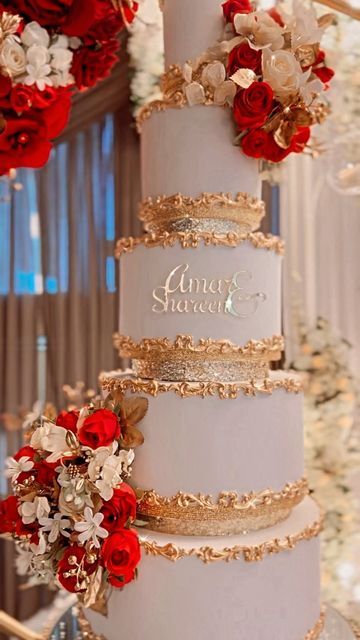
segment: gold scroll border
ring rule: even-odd
[[[86,618],[81,607],[78,614],[78,620],[81,632],[86,640],[106,640],[105,636],[101,634],[95,634],[89,622]],[[324,611],[322,611],[319,618],[312,629],[308,632],[304,638],[304,640],[318,640],[321,634],[324,629],[325,621],[325,615]]]
[[[223,234],[212,232],[189,231],[191,232],[179,232],[149,233],[137,238],[131,237],[119,239],[116,244],[115,257],[120,258],[122,254],[133,252],[137,247],[142,246],[149,248],[159,247],[166,248],[174,247],[178,242],[183,249],[192,248],[198,248],[201,244],[205,246],[221,246],[234,248],[245,242],[250,242],[254,248],[270,250],[280,255],[284,254],[284,243],[279,237],[268,234],[264,234],[261,232],[249,233],[229,232]]]
[[[144,380],[139,378],[129,377],[120,378],[105,374],[100,376],[99,383],[102,389],[110,393],[115,391],[125,394],[128,392],[134,394],[144,393],[152,397],[157,397],[161,394],[171,392],[182,398],[191,397],[218,397],[222,400],[234,400],[243,395],[249,397],[255,397],[259,395],[270,395],[277,391],[283,390],[288,393],[293,393],[297,394],[303,392],[303,385],[301,381],[297,379],[289,377],[275,380],[268,378],[261,380],[242,381],[237,383],[205,382],[166,382],[155,380]]]
[[[191,494],[180,492],[170,498],[161,496],[153,491],[146,491],[136,490],[138,498],[138,520],[146,522],[146,529],[163,533],[192,536],[216,536],[241,534],[267,528],[285,520],[290,514],[293,508],[297,505],[308,495],[309,491],[307,480],[303,478],[295,483],[288,483],[282,491],[276,492],[269,489],[261,492],[242,495],[236,492],[221,492],[215,501],[212,496],[200,494]]]
[[[161,112],[171,108],[181,108],[188,107],[188,101],[184,92],[185,81],[181,66],[176,64],[171,64],[161,77],[160,84],[161,90],[163,94],[163,98],[149,102],[142,107],[137,116],[136,121],[137,129],[140,134],[144,122],[150,118],[153,112]],[[208,86],[205,90],[205,100],[202,106],[217,106],[214,101],[214,89]],[[208,60],[199,67],[192,80],[197,80],[197,75],[201,76],[203,68],[210,62]]]
[[[319,520],[306,527],[298,533],[287,536],[281,539],[277,538],[260,544],[251,546],[237,545],[220,549],[208,546],[197,548],[184,549],[172,543],[161,545],[150,541],[146,538],[141,538],[140,532],[140,544],[145,554],[154,557],[162,557],[172,562],[176,562],[185,558],[193,557],[200,560],[206,564],[223,561],[228,562],[235,560],[242,560],[246,562],[256,562],[264,560],[267,556],[294,549],[301,541],[308,541],[316,537],[321,533],[323,526],[323,515]]]
[[[225,224],[229,222],[238,226],[240,231],[249,232],[255,231],[259,226],[265,214],[265,205],[263,201],[244,192],[238,192],[234,199],[231,194],[219,193],[203,193],[196,199],[179,193],[171,196],[159,196],[155,198],[149,197],[142,202],[139,208],[139,218],[143,223],[146,231],[162,232],[164,230],[170,230],[171,223],[189,220],[217,220]]]
[[[236,345],[229,340],[217,340],[209,338],[202,338],[197,341],[190,335],[180,334],[173,340],[164,337],[156,338],[144,338],[137,342],[130,337],[115,333],[113,337],[114,346],[122,357],[140,359],[149,359],[163,355],[169,358],[183,357],[197,359],[236,360],[243,359],[264,360],[269,361],[279,359],[284,348],[284,336],[275,336],[258,340],[251,340],[242,346]]]

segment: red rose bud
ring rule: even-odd
[[[249,13],[253,11],[251,3],[247,0],[228,0],[222,5],[223,9],[224,19],[229,23],[233,21],[235,15],[239,13]]]
[[[109,575],[108,580],[109,583],[114,587],[120,589],[122,589],[125,585],[134,580],[135,576],[135,570],[130,570],[132,571],[124,572],[123,576],[118,577],[113,575]]]
[[[241,146],[243,153],[251,157],[258,158],[264,158],[268,139],[268,134],[262,129],[254,129],[242,138],[241,142]]]
[[[26,116],[18,117],[7,117],[6,126],[5,130],[0,134],[0,173],[6,172],[11,168],[23,167],[38,168],[44,165],[48,159],[52,145],[47,137],[47,132],[44,120],[37,114],[27,111]]]
[[[86,418],[78,432],[78,438],[81,444],[88,446],[93,449],[103,446],[109,446],[120,437],[120,426],[118,416],[108,409],[100,409],[95,411]]]
[[[110,73],[112,68],[118,61],[117,52],[119,48],[119,44],[117,40],[113,39],[102,44],[99,49],[93,49],[83,46],[74,52],[73,60],[71,69],[71,73],[74,75],[77,87],[81,89],[94,86],[98,81],[107,77]]]
[[[262,52],[252,49],[247,42],[242,42],[239,46],[235,47],[230,53],[228,62],[227,71],[228,75],[233,75],[238,69],[247,68],[252,70],[257,73],[261,70]]]
[[[136,567],[140,560],[141,555],[140,546],[137,534],[134,530],[123,529],[116,532],[106,538],[101,551],[102,561],[109,574],[114,577],[115,581],[119,583],[117,586],[121,586],[134,577]]]
[[[58,416],[56,420],[56,425],[64,428],[71,431],[75,434],[77,433],[77,424],[79,417],[79,411],[73,410],[68,412],[63,410]]]
[[[12,13],[18,13],[25,17],[30,21],[37,21],[41,26],[52,29],[58,29],[63,33],[69,36],[81,36],[89,30],[95,18],[95,9],[97,0],[37,0],[33,1],[27,0],[2,0],[2,6],[9,9]]]
[[[132,488],[127,483],[122,483],[114,492],[113,496],[110,501],[104,502],[101,512],[104,516],[102,526],[110,532],[123,528],[128,521],[134,521],[136,517],[136,497]]]
[[[239,90],[234,99],[233,112],[234,118],[239,128],[242,129],[258,127],[264,124],[273,107],[273,92],[269,84],[265,82],[254,82],[246,89]]]
[[[292,152],[298,153],[302,153],[310,138],[311,132],[309,127],[301,127],[293,137],[291,143],[290,147]]]
[[[20,517],[18,511],[18,507],[19,503],[17,498],[15,496],[11,496],[6,499],[1,501],[0,502],[0,534],[8,533],[10,534],[14,534],[16,530],[16,526],[18,521]]]
[[[10,102],[12,107],[16,113],[20,115],[25,111],[31,109],[33,102],[33,89],[25,85],[20,84],[16,84],[12,89],[10,96]]]

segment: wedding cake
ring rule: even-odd
[[[176,640],[312,640],[320,636],[323,623],[320,600],[319,535],[322,523],[318,508],[309,496],[304,474],[301,382],[291,373],[270,370],[270,363],[280,359],[284,344],[281,335],[281,284],[282,240],[257,232],[264,214],[257,160],[243,155],[233,143],[233,126],[226,108],[212,104],[167,104],[165,100],[145,108],[139,119],[142,135],[142,179],[144,199],[140,214],[146,231],[141,238],[120,239],[116,248],[120,261],[120,333],[114,338],[121,356],[132,359],[133,373],[113,372],[102,377],[104,390],[119,390],[126,396],[147,395],[150,407],[141,427],[146,441],[137,451],[131,482],[137,491],[142,557],[137,581],[111,593],[107,618],[90,610],[85,612],[94,632],[110,640],[127,639]],[[194,59],[220,39],[224,27],[220,0],[164,0],[166,69],[170,69],[169,85],[187,59]]]

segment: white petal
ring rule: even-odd
[[[185,87],[185,94],[188,101],[189,106],[193,106],[203,104],[205,101],[205,91],[201,84],[197,82],[193,82]]]
[[[243,68],[238,70],[231,76],[231,80],[236,84],[244,89],[249,87],[256,79],[256,75],[254,71],[250,69]]]

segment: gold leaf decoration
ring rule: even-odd
[[[149,404],[148,399],[143,397],[124,397],[122,401],[122,409],[127,425],[133,426],[137,424],[144,418],[147,413]]]
[[[125,448],[132,449],[141,446],[144,442],[144,437],[142,433],[136,428],[130,425],[125,425],[122,430],[122,446]]]

